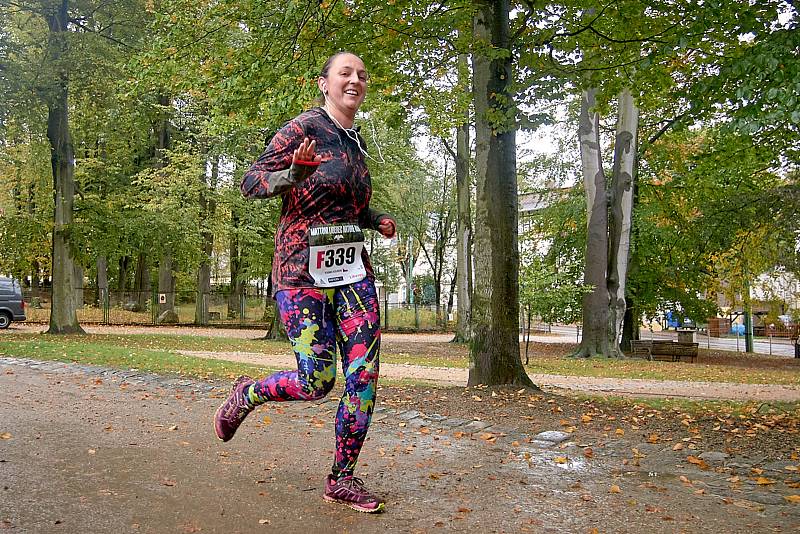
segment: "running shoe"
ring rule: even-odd
[[[359,512],[372,513],[382,512],[384,509],[384,500],[370,493],[364,486],[364,482],[359,478],[352,476],[347,476],[337,481],[332,475],[328,475],[325,484],[325,489],[323,497],[325,501],[344,504]]]
[[[233,384],[230,395],[219,407],[215,413],[214,422],[215,431],[218,438],[225,442],[229,441],[234,435],[236,431],[245,418],[253,409],[245,398],[244,390],[255,382],[253,379],[247,376],[240,376]]]

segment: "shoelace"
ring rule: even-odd
[[[366,490],[363,480],[357,477],[353,476],[338,482],[340,484],[348,490],[358,492],[366,495],[372,497],[368,490]]]

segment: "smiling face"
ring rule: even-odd
[[[345,52],[334,57],[327,71],[319,78],[318,83],[320,89],[326,97],[326,105],[334,111],[341,113],[352,120],[363,101],[366,95],[367,85],[367,73],[363,62],[358,56]]]

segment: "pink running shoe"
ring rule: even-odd
[[[225,442],[229,441],[234,435],[236,431],[245,418],[254,409],[248,403],[245,398],[244,393],[245,388],[254,383],[254,380],[248,376],[240,376],[233,384],[230,395],[219,407],[216,412],[214,418],[214,425],[216,434],[219,439]]]
[[[359,512],[372,513],[382,512],[384,509],[384,500],[370,493],[364,486],[363,480],[353,476],[348,476],[336,481],[332,475],[328,475],[325,484],[325,489],[323,497],[325,501],[344,504]]]

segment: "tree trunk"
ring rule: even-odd
[[[34,298],[36,303],[40,303],[40,288],[41,284],[40,271],[40,266],[38,260],[33,260],[31,266],[31,296],[33,300]],[[37,305],[40,307],[40,304]]]
[[[121,298],[127,287],[128,270],[130,262],[130,256],[123,256],[119,258],[119,265],[117,285],[117,290],[119,293]]]
[[[272,320],[264,339],[271,340],[286,340],[288,337],[285,328],[281,319],[276,300],[271,299],[271,304],[273,311],[273,315]],[[272,294],[272,281],[270,277],[268,282],[267,291],[268,296]]]
[[[73,262],[73,286],[75,306],[75,310],[83,309],[84,303],[84,285],[83,281],[84,277],[84,270],[82,266],[75,262]]]
[[[641,339],[640,326],[640,317],[636,288],[629,286],[626,292],[626,312],[623,327],[622,351],[631,351],[631,341]],[[629,260],[628,273],[628,279],[635,277],[639,269],[639,257],[635,245],[638,239],[638,234],[635,227],[631,228],[631,237],[632,247]],[[638,176],[639,146],[637,141],[637,156],[634,164],[633,183],[633,211],[639,203]]]
[[[473,290],[471,198],[469,122],[469,109],[465,109],[464,124],[458,127],[456,135],[456,170],[457,192],[457,235],[456,239],[457,257],[456,277],[457,281],[457,321],[454,341],[465,343],[471,340],[471,301]],[[467,55],[461,55],[459,59],[461,76],[468,79]]]
[[[69,128],[68,105],[68,77],[62,60],[67,48],[68,13],[66,0],[62,0],[53,11],[46,15],[49,30],[48,41],[48,57],[55,82],[49,87],[46,99],[48,107],[47,134],[51,149],[51,160],[54,190],[54,223],[52,235],[52,303],[48,333],[57,334],[84,333],[77,319],[76,308],[74,270],[69,241],[69,228],[73,221],[74,184],[74,152]]]
[[[458,274],[457,266],[455,271],[452,277],[448,293],[448,299],[445,314],[445,327],[449,323],[450,317],[452,313],[454,304],[454,298],[456,293]],[[456,342],[455,338],[450,342]]]
[[[638,109],[629,90],[625,89],[620,92],[618,103],[618,117],[615,141],[614,160],[612,176],[613,183],[609,224],[610,242],[608,288],[610,303],[610,338],[612,353],[622,358],[621,346],[624,318],[626,311],[626,286],[630,253],[630,241],[633,207],[633,179],[637,148]]]
[[[237,232],[239,224],[239,218],[235,209],[231,209],[231,225],[233,229],[230,235],[229,253],[230,259],[230,290],[228,300],[228,318],[236,318],[240,309],[239,303],[242,297],[244,283],[240,280],[241,260]]]
[[[105,301],[105,297],[108,293],[109,286],[108,281],[108,268],[107,257],[104,255],[99,255],[96,260],[97,282],[96,281],[97,289],[96,302],[97,306],[103,308]]]
[[[586,261],[584,283],[594,289],[583,297],[582,307],[583,321],[583,335],[581,343],[573,356],[582,357],[589,357],[600,354],[606,356],[611,355],[611,347],[609,343],[609,295],[606,283],[606,271],[608,264],[608,213],[605,177],[602,166],[599,132],[599,114],[594,110],[596,90],[590,89],[582,93],[579,134],[583,179],[587,202],[587,230]]]
[[[203,190],[200,195],[200,209],[202,224],[206,227],[202,232],[202,257],[198,267],[197,280],[198,296],[205,296],[205,298],[198,298],[196,303],[195,318],[195,324],[202,325],[209,324],[209,315],[208,302],[211,291],[211,259],[213,251],[214,235],[209,229],[216,207],[213,195],[217,182],[219,167],[219,158],[214,156],[211,167],[211,180],[208,188]],[[205,185],[206,177],[204,168],[202,175],[202,179]]]
[[[620,346],[620,350],[630,352],[631,350],[631,341],[639,339],[639,333],[636,325],[638,322],[636,318],[637,314],[632,299],[626,299],[626,307],[623,324],[622,335],[622,340]]]
[[[518,210],[516,167],[515,126],[513,120],[503,124],[492,123],[489,118],[514,117],[510,84],[512,80],[511,54],[491,60],[477,52],[473,57],[473,91],[476,119],[476,148],[477,191],[475,235],[475,288],[472,302],[473,334],[470,355],[469,386],[510,384],[534,387],[521,362],[519,340],[518,264],[517,224]],[[496,50],[509,50],[509,1],[476,1],[477,10],[473,20],[474,39],[491,45]]]
[[[158,281],[159,303],[159,318],[166,311],[172,312],[170,319],[177,322],[177,314],[175,310],[175,279],[173,271],[173,260],[171,243],[166,242],[159,263]],[[158,93],[158,100],[162,113],[153,125],[154,132],[156,137],[156,145],[154,166],[158,169],[163,168],[168,164],[166,152],[170,147],[171,141],[171,129],[168,110],[171,103],[170,97],[163,93]],[[164,295],[163,300],[160,295]]]
[[[158,291],[161,296],[162,293],[165,297],[163,303],[161,298],[159,298],[159,316],[166,311],[170,311],[174,312],[175,302],[175,280],[173,270],[173,263],[171,251],[167,251],[163,255],[159,264],[159,278]]]
[[[146,310],[148,301],[150,300],[151,289],[150,272],[150,268],[147,256],[143,251],[138,254],[135,276],[134,292],[135,292],[136,311],[142,311]]]

